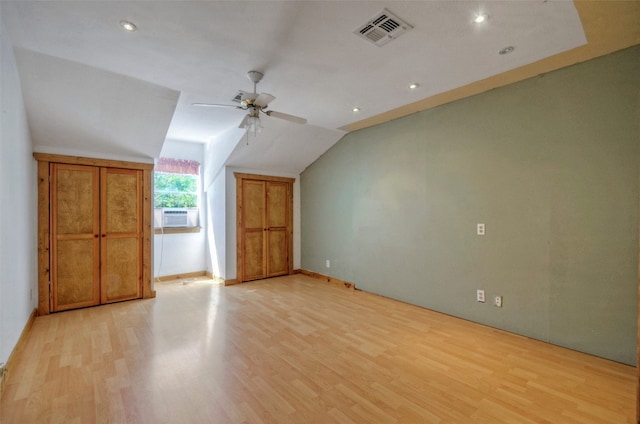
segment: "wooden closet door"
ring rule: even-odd
[[[142,260],[142,171],[125,169],[109,168],[101,168],[101,175],[101,303],[105,303],[140,298],[142,285],[142,276],[141,272]]]
[[[235,173],[237,181],[237,280],[241,282],[289,274],[293,272],[291,259],[292,247],[292,220],[293,210],[292,187],[295,180],[291,178]]]
[[[289,184],[284,182],[266,182],[267,198],[266,218],[267,226],[266,230],[268,259],[267,260],[267,277],[283,275],[289,274],[289,256],[288,225],[289,219],[288,214]]]
[[[51,186],[50,214],[51,226],[51,306],[54,312],[100,304],[99,257],[100,244],[99,233],[100,228],[99,199],[99,169],[89,166],[58,164],[50,164]]]
[[[242,239],[240,244],[242,251],[243,262],[242,266],[243,270],[243,281],[248,281],[267,277],[267,255],[265,243],[266,235],[266,199],[265,182],[254,180],[243,180],[242,183],[241,235]]]

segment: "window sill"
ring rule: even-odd
[[[155,228],[154,231],[155,234],[173,234],[194,233],[198,233],[201,231],[201,227],[166,227],[164,228]]]

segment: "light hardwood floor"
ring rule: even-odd
[[[157,284],[157,298],[60,313],[37,318],[22,355],[17,360],[0,405],[1,423],[426,423],[634,423],[635,368],[507,333],[370,294],[336,287],[302,275],[296,275],[225,287],[205,281]]]

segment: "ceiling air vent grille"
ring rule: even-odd
[[[242,100],[244,95],[248,94],[249,93],[241,90],[239,90],[237,94],[232,98],[232,101],[237,103],[241,103]]]
[[[413,27],[384,8],[383,11],[378,14],[357,29],[354,33],[379,47],[386,44],[395,39],[408,30],[412,29]]]

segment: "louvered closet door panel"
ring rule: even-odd
[[[141,275],[142,261],[141,257],[142,249],[142,171],[112,168],[102,168],[101,173],[101,202],[102,206],[101,229],[101,302],[105,303],[140,298],[141,294],[142,274]]]
[[[289,184],[281,182],[267,182],[267,221],[268,225],[267,229],[268,245],[268,268],[267,272],[269,277],[288,274],[289,270],[288,240],[287,236],[288,210],[288,192]]]
[[[243,267],[244,280],[246,281],[258,279],[266,277],[266,268],[265,235],[266,231],[265,216],[265,183],[262,181],[244,180],[242,184],[242,245],[244,262]]]
[[[51,311],[59,311],[95,305],[100,303],[99,278],[99,171],[96,167],[62,164],[52,164],[50,169],[51,181],[51,201],[50,205],[51,221]]]

